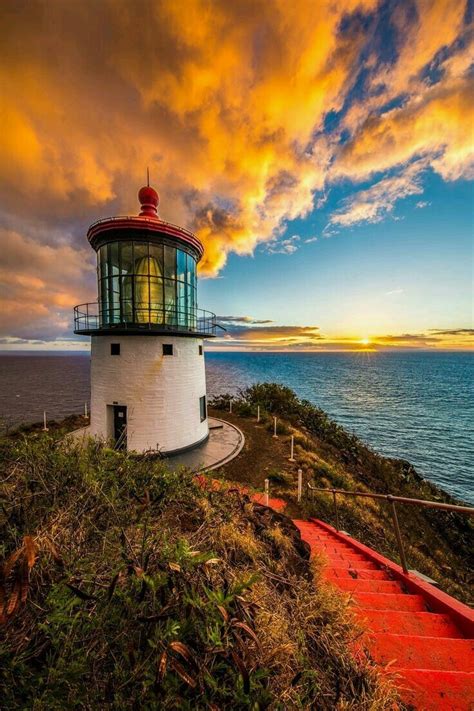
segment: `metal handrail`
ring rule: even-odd
[[[472,507],[437,502],[398,496],[390,494],[379,494],[368,492],[356,492],[333,488],[314,487],[310,482],[307,482],[308,489],[312,492],[322,492],[332,494],[336,524],[336,530],[340,531],[339,522],[339,516],[337,500],[337,494],[356,497],[365,497],[380,500],[384,500],[390,504],[393,524],[403,570],[405,574],[409,574],[398,518],[397,514],[396,503],[400,503],[419,506],[436,509],[452,511],[468,515],[474,515],[474,508]]]

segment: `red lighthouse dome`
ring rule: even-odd
[[[140,216],[153,217],[157,217],[157,210],[159,203],[159,196],[156,190],[150,186],[144,186],[139,190],[138,197],[141,207]]]

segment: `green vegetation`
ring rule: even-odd
[[[162,461],[128,456],[92,443],[84,449],[61,440],[62,432],[34,432],[0,440],[0,696],[3,708],[44,710],[83,709],[374,709],[392,708],[392,694],[367,661],[355,660],[349,651],[358,632],[347,612],[343,598],[321,582],[308,561],[308,550],[290,519],[248,502],[236,489],[217,490],[186,471],[170,472]]]
[[[288,502],[288,512],[293,516],[314,516],[335,524],[332,495],[314,492],[313,498],[306,496],[301,505],[297,505],[295,495],[297,468],[303,469],[305,481],[322,488],[331,487],[354,491],[382,493],[453,503],[458,503],[449,495],[421,477],[409,462],[382,457],[356,437],[331,420],[326,413],[304,400],[299,400],[294,392],[288,388],[274,383],[261,383],[243,390],[234,401],[233,412],[242,416],[239,423],[250,444],[259,429],[255,421],[255,415],[259,404],[263,429],[271,429],[272,417],[277,415],[281,434],[279,440],[271,440],[269,433],[259,439],[252,452],[246,453],[225,468],[229,476],[262,488],[266,474],[262,471],[270,456],[272,472],[278,467],[282,477],[293,480],[293,494],[287,484],[272,486],[272,495],[284,497]],[[472,550],[474,538],[473,519],[461,514],[399,505],[398,514],[409,565],[438,581],[444,590],[467,603],[472,603]],[[400,561],[389,508],[386,503],[368,499],[338,496],[340,527],[393,560]],[[288,464],[289,434],[295,437],[295,464]],[[217,407],[229,397],[224,395],[210,405]],[[252,422],[247,419],[250,411]]]

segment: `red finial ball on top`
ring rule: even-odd
[[[144,186],[139,190],[138,197],[141,207],[140,216],[157,217],[157,210],[159,202],[159,196],[156,190],[149,186]]]

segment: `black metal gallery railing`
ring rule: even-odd
[[[217,328],[224,330],[216,321],[216,315],[211,312],[194,308],[186,309],[168,305],[157,304],[153,305],[125,302],[113,308],[100,308],[98,301],[79,305],[74,308],[74,330],[76,334],[115,330],[135,332],[146,331],[171,332],[197,334],[211,337],[216,335]]]

